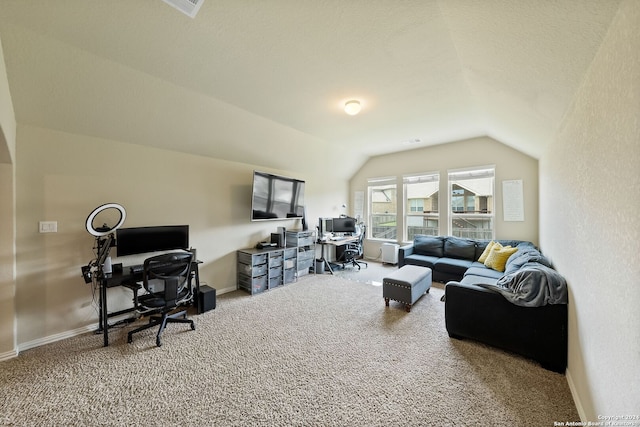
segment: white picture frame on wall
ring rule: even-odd
[[[514,222],[517,221],[524,221],[524,208],[523,185],[523,181],[521,180],[505,180],[502,182],[503,186],[502,190],[503,208],[503,217],[504,221]]]

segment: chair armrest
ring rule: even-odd
[[[405,263],[405,257],[412,254],[413,252],[414,247],[413,243],[403,246],[401,246],[398,251],[398,268],[402,267]]]

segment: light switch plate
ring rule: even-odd
[[[53,233],[57,232],[57,221],[40,221],[39,224],[39,232],[42,233]]]

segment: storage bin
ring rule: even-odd
[[[249,292],[256,293],[261,292],[267,289],[268,280],[266,275],[261,276],[252,278],[244,275],[240,275],[238,280],[240,287],[244,289]]]

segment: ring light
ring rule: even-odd
[[[86,221],[86,228],[88,232],[92,235],[97,237],[101,237],[109,234],[114,231],[118,228],[121,227],[125,220],[126,216],[126,212],[123,206],[119,204],[115,203],[108,203],[98,207],[91,212]],[[103,230],[101,226],[100,229],[95,229],[93,226],[93,221],[98,214],[107,209],[116,209],[120,214],[120,218],[117,224],[113,227],[107,230]]]

